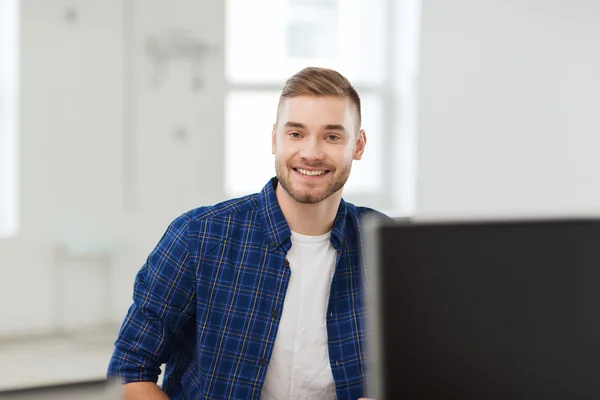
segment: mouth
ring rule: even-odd
[[[302,168],[293,168],[293,169],[296,174],[297,175],[301,177],[301,178],[314,180],[315,179],[320,179],[327,175],[330,171],[331,170],[323,169],[318,170],[316,169],[312,169],[310,170]]]

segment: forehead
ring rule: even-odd
[[[321,125],[332,124],[341,124],[350,130],[354,130],[355,116],[356,111],[353,104],[349,98],[329,96],[297,96],[283,99],[279,106],[279,113],[278,118],[279,122],[284,124],[289,121],[300,122],[306,124],[317,124]]]

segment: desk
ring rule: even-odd
[[[64,384],[74,384],[105,379],[107,366],[113,349],[113,338],[109,339],[109,335],[95,337],[85,336],[34,338],[16,341],[0,342],[0,392]]]

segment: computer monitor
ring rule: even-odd
[[[508,221],[394,223],[378,224],[366,233],[372,241],[366,249],[373,264],[370,270],[372,323],[375,328],[370,348],[373,374],[370,396],[382,400],[458,399],[465,400],[600,399],[600,220],[514,220]]]

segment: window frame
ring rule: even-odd
[[[19,161],[19,90],[19,86],[20,0],[1,0],[0,5],[0,57],[1,61],[0,66],[0,238],[16,236],[19,226],[19,196],[18,189],[19,173],[18,169]]]
[[[397,123],[395,113],[397,109],[396,98],[394,94],[394,78],[392,73],[394,69],[396,41],[394,23],[394,0],[382,0],[382,8],[386,19],[382,21],[385,39],[382,63],[383,63],[383,76],[379,84],[369,83],[359,83],[353,85],[361,97],[369,95],[378,97],[382,103],[381,139],[387,142],[382,146],[382,151],[380,155],[381,170],[384,175],[382,187],[378,192],[364,191],[353,192],[343,195],[347,201],[360,205],[365,205],[375,208],[389,210],[394,209],[394,193],[393,186],[387,183],[395,178],[392,170],[394,163],[394,145],[387,145],[394,141],[394,133]],[[281,92],[281,84],[266,82],[252,82],[230,81],[226,75],[225,97],[236,91],[245,92]],[[227,189],[228,183],[224,182],[223,189],[227,195],[233,195]],[[227,119],[228,112],[226,108],[224,118]],[[227,155],[228,149],[223,149]],[[231,8],[231,3],[226,5]]]

